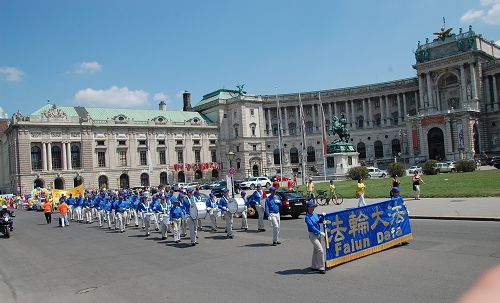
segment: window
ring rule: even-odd
[[[294,118],[295,116],[295,111],[293,110],[289,110],[288,113],[288,117],[290,118]]]
[[[237,145],[236,148],[236,152],[239,152],[240,150],[239,145]]]
[[[365,159],[366,157],[366,148],[364,143],[363,142],[359,142],[357,145],[357,151],[359,154],[359,158],[361,159]]]
[[[375,125],[380,127],[381,125],[381,116],[380,114],[376,114],[375,117]]]
[[[237,167],[235,168],[240,169],[241,167],[241,162],[237,162]]]
[[[162,172],[161,174],[160,172],[160,184],[164,185],[168,183],[168,176],[166,172]]]
[[[40,147],[36,146],[33,146],[31,149],[31,160],[32,170],[41,170],[42,168],[42,160],[41,151]]]
[[[236,127],[235,126],[234,131],[235,137],[238,137],[238,128]]]
[[[291,135],[295,135],[296,133],[296,123],[292,122],[293,123],[289,123],[289,134]]]
[[[201,161],[201,155],[200,150],[196,150],[194,151],[195,157],[195,161],[196,163],[200,163]]]
[[[380,102],[381,101],[377,100],[375,102],[375,108],[379,108],[380,106]]]
[[[312,134],[313,130],[313,122],[309,121],[307,122],[306,123],[306,134]]]
[[[105,145],[105,141],[103,140],[98,140],[97,142],[96,140],[96,145],[99,146],[104,146]]]
[[[124,140],[119,140],[118,143],[118,145],[123,146],[127,145],[126,144],[126,141]]]
[[[399,154],[401,151],[401,147],[400,140],[398,139],[393,139],[391,143],[393,156],[399,156]]]
[[[98,159],[98,167],[106,167],[106,165],[105,152],[100,151],[100,152],[97,153]]]
[[[257,145],[252,145],[252,149],[253,151],[257,151]]]
[[[279,149],[275,149],[273,152],[274,163],[275,165],[279,165],[280,163],[280,156]]]
[[[272,127],[272,131],[274,136],[277,136],[278,134],[278,124],[273,124]]]
[[[183,155],[183,151],[177,151],[177,159],[178,157],[177,162],[180,163],[184,163]]]
[[[183,140],[176,140],[176,145],[183,145]]]
[[[254,116],[254,109],[250,109],[250,115],[253,116]]]
[[[165,140],[158,140],[158,145],[165,145]]]
[[[374,144],[374,148],[375,158],[383,158],[383,145],[381,141],[376,141]]]
[[[213,162],[217,162],[217,154],[216,150],[211,150],[211,161]]]
[[[299,162],[299,158],[298,149],[294,147],[293,146],[290,150],[290,160],[292,164],[298,164]]]
[[[357,125],[359,128],[363,128],[364,126],[364,118],[363,116],[359,116],[358,119]]]
[[[145,151],[141,151],[139,152],[140,160],[140,165],[147,165],[147,151],[143,150]]]
[[[142,173],[140,177],[141,186],[147,186],[151,185],[149,183],[149,175],[146,173]]]
[[[146,145],[146,140],[139,140],[139,145]]]
[[[227,114],[225,113],[224,112],[223,118],[227,118]]]
[[[60,170],[61,168],[62,161],[61,160],[61,148],[58,146],[52,146],[52,169],[56,170]]]
[[[393,112],[392,117],[393,124],[398,124],[399,120],[398,117],[398,112]]]
[[[313,146],[309,146],[307,149],[307,162],[316,162],[315,155],[315,150]]]
[[[127,152],[125,151],[119,151],[118,155],[119,157],[119,165],[122,166],[127,166]]]
[[[166,155],[165,151],[159,151],[159,159],[160,165],[165,165],[166,163]]]
[[[200,140],[193,140],[193,144],[196,145],[200,145]]]
[[[252,125],[251,128],[251,132],[252,136],[255,136],[256,135],[255,126]]]
[[[216,144],[216,140],[211,140],[209,141],[212,146],[212,144],[215,145]]]
[[[80,169],[81,167],[81,162],[80,149],[78,145],[71,145],[71,165],[73,169]]]
[[[237,113],[235,110],[233,113],[233,117],[236,118],[237,117]]]

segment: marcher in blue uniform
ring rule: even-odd
[[[254,207],[258,215],[258,231],[265,231],[264,224],[264,212],[265,198],[266,198],[265,194],[262,190],[262,184],[258,183],[256,189],[252,195],[249,200],[250,205]]]
[[[270,190],[270,194],[266,200],[265,209],[265,214],[268,218],[271,224],[273,231],[273,246],[275,246],[282,243],[279,241],[280,221],[280,213],[279,211],[282,204],[280,198],[276,194],[276,188],[272,186],[268,189]]]
[[[119,197],[119,202],[116,208],[116,216],[115,230],[119,229],[121,233],[125,232],[125,220],[127,216],[128,204],[122,197]]]
[[[100,227],[104,226],[103,225],[103,220],[105,216],[105,208],[106,202],[104,198],[100,196],[97,196],[95,200],[94,209],[96,209],[97,213],[97,218],[99,226]]]
[[[202,202],[202,198],[199,191],[197,190],[195,190],[193,194],[194,198],[195,198],[195,202]],[[203,230],[202,224],[202,220],[200,219],[198,219],[197,222],[197,229],[201,231]]]
[[[181,236],[183,237],[187,236],[188,217],[187,219],[187,217],[190,211],[190,203],[186,196],[184,194],[180,193],[178,197],[180,204],[180,205],[183,209],[184,213],[184,215],[181,221],[181,228],[182,232]]]
[[[85,216],[85,223],[90,224],[92,223],[92,213],[91,213],[93,206],[93,204],[90,196],[86,196],[84,200],[82,206],[83,212]]]
[[[81,194],[75,201],[75,210],[76,220],[79,222],[83,222],[83,207],[84,199]]]
[[[150,200],[145,196],[143,196],[142,201],[139,206],[140,211],[143,215],[143,220],[144,228],[147,236],[151,235],[150,234],[149,227],[150,229],[150,223],[153,219],[152,218],[154,215],[152,207],[153,206]]]
[[[244,200],[245,204],[244,210],[243,210],[241,214],[242,218],[242,224],[241,229],[246,230],[248,230],[248,226],[247,213],[248,208],[250,207],[248,199],[246,197],[246,193],[245,191],[241,191],[241,198]]]
[[[229,201],[229,189],[225,188],[223,191],[223,195],[219,201],[219,205],[218,206],[224,213],[224,214],[226,225],[227,238],[232,239],[233,239],[233,231],[232,227],[233,223],[233,214],[229,211],[228,207]]]
[[[314,211],[317,206],[313,200],[311,200],[306,203],[307,211],[305,218],[305,222],[307,226],[309,234],[309,239],[313,245],[312,266],[311,265],[312,270],[318,271],[322,274],[325,274],[325,257],[321,239],[325,237],[325,233],[321,231],[320,224],[324,221],[324,216],[319,217]]]
[[[159,214],[159,220],[161,236],[162,240],[164,240],[167,238],[166,235],[168,227],[170,223],[170,216],[169,212],[171,207],[170,202],[164,195],[160,200],[160,204],[155,207],[155,211]]]
[[[70,221],[73,221],[75,217],[74,213],[75,199],[73,198],[71,192],[66,200],[66,204],[68,205],[68,209],[69,217]]]
[[[193,190],[188,188],[187,193],[187,197],[183,200],[185,200],[185,204],[187,208],[186,215],[187,220],[189,225],[191,245],[194,246],[197,244],[199,244],[197,240],[197,232],[198,226],[197,228],[198,222],[196,218],[191,217],[190,210],[192,204],[196,203],[196,199],[193,195]]]
[[[175,197],[171,198],[172,206],[170,210],[170,220],[172,224],[173,232],[174,239],[175,243],[179,243],[181,241],[180,238],[180,234],[179,229],[181,222],[182,217],[183,219],[184,213],[183,209],[180,205],[179,207],[179,201]]]
[[[106,199],[105,202],[104,211],[104,215],[106,219],[108,225],[108,229],[111,229],[111,215],[113,204],[111,200],[110,199]]]
[[[212,224],[211,229],[213,231],[217,231],[217,228],[216,219],[219,212],[217,199],[213,193],[212,192],[209,194],[209,198],[206,202],[206,207]]]

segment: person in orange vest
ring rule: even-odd
[[[63,221],[64,221],[64,225],[60,223],[61,226],[64,226],[69,225],[68,220],[68,212],[69,208],[64,199],[62,200],[61,201],[59,207],[60,220]]]
[[[48,200],[47,200],[46,200],[42,206],[47,223],[47,224],[51,224],[52,205]]]

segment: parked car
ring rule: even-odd
[[[488,162],[488,165],[493,166],[497,167],[494,165],[500,163],[500,156],[494,156],[496,157],[492,157]]]
[[[410,175],[411,174],[414,174],[415,171],[419,172],[417,173],[422,173],[422,168],[419,166],[411,166],[408,171]]]
[[[282,202],[282,206],[280,209],[280,215],[283,216],[290,215],[294,218],[298,218],[301,214],[306,214],[306,203],[307,201],[305,197],[299,192],[284,190],[279,190],[275,192],[280,198]],[[266,195],[271,194],[267,190]]]
[[[249,180],[245,181],[240,183],[239,187],[242,189],[252,189],[252,190],[256,188],[257,184],[261,184],[262,186],[269,187],[271,186],[271,180],[266,177],[252,177],[254,178],[249,178]]]
[[[225,188],[227,188],[227,181],[220,181],[216,183],[215,183],[211,190],[213,194],[217,197],[221,197]]]
[[[440,162],[436,164],[436,172],[440,173],[449,172],[455,172],[456,170],[453,164],[442,162]]]
[[[385,178],[387,175],[387,171],[379,169],[379,168],[372,167],[368,167],[368,174],[370,178],[377,177],[381,178]]]
[[[173,190],[176,191],[180,191],[180,188],[186,188],[186,187],[188,183],[184,183],[181,182],[177,183],[174,187],[173,185]]]
[[[197,185],[199,185],[199,183],[197,182],[190,182],[192,183],[187,183],[185,187],[186,189],[190,189],[195,190]]]

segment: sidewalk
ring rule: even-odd
[[[488,198],[423,198],[420,200],[406,199],[407,205],[411,218],[420,219],[464,220],[500,221],[500,198],[496,197],[490,197]],[[348,208],[357,207],[357,199],[344,199],[344,202],[339,206],[335,205],[319,206],[316,211],[319,213],[342,210]],[[383,199],[366,199],[367,204],[383,201]]]

